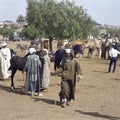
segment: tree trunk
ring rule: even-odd
[[[54,51],[53,50],[52,44],[53,38],[51,36],[49,39],[49,44],[50,52]]]

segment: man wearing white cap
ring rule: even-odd
[[[63,73],[62,71],[61,82],[61,90],[59,94],[60,97],[61,107],[65,107],[66,105],[70,105],[70,101],[73,99],[74,101],[75,97],[75,93],[76,81],[77,78],[78,82],[81,78],[82,73],[80,65],[78,61],[73,57],[73,53],[72,49],[65,49],[66,54],[64,60],[63,58],[61,65],[62,69]]]
[[[35,48],[30,48],[29,51],[30,55],[28,56],[27,61],[24,68],[23,72],[26,71],[26,75],[25,88],[26,91],[31,91],[31,95],[34,96],[34,92],[38,92],[38,96],[39,96],[43,95],[40,93],[40,83],[41,85],[40,80],[40,76],[41,62],[38,55],[36,55],[36,51]]]
[[[43,91],[48,91],[48,89],[50,81],[50,58],[48,54],[48,50],[44,48],[42,49],[43,55],[44,56],[41,56],[44,60],[45,61],[43,65],[43,69],[42,78],[42,87]]]
[[[7,79],[11,74],[10,70],[9,72],[8,69],[10,66],[11,53],[9,48],[5,47],[7,46],[7,43],[6,42],[2,42],[1,44],[0,55],[0,62],[1,70],[0,68],[1,72],[0,70],[2,76],[0,76],[0,79]]]

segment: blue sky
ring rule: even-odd
[[[87,13],[95,20],[99,23],[104,24],[116,25],[120,26],[120,17],[119,13],[120,9],[120,0],[73,0],[79,5],[81,5],[85,8],[83,9],[87,9]]]
[[[75,5],[82,5],[84,9],[87,9],[87,13],[92,17],[92,19],[101,24],[116,25],[120,26],[120,17],[119,13],[120,9],[120,0],[75,0],[73,1],[77,4]],[[24,17],[26,14],[26,9],[27,7],[26,0],[0,0],[0,21],[8,20],[15,21],[16,21],[17,17],[22,14]],[[56,0],[58,1],[60,0]]]

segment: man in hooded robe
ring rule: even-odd
[[[62,61],[61,65],[62,67],[62,69],[63,73],[62,71],[61,82],[61,90],[59,94],[60,97],[61,107],[65,107],[66,105],[70,105],[70,101],[73,99],[74,101],[75,97],[75,93],[76,81],[76,77],[78,81],[80,80],[82,76],[81,77],[82,73],[81,68],[79,63],[76,58],[73,58],[73,51],[71,49],[67,49],[65,51],[66,53],[65,57]]]
[[[26,91],[31,91],[31,95],[34,96],[34,92],[38,92],[38,96],[42,96],[42,93],[40,93],[40,83],[41,85],[40,80],[40,76],[41,62],[38,55],[36,55],[36,51],[35,48],[30,48],[29,51],[30,55],[28,55],[26,64],[25,65],[23,72],[26,71],[26,75],[25,88]]]
[[[0,55],[0,70],[1,74],[0,79],[8,79],[11,74],[12,73],[8,70],[10,66],[11,53],[10,49],[6,47],[7,45],[7,43],[6,42],[2,42],[1,44]]]

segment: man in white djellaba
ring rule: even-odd
[[[45,93],[45,90],[47,93],[50,82],[50,75],[51,77],[50,72],[50,58],[48,54],[48,50],[44,48],[42,50],[43,54],[42,58],[44,58],[45,62],[43,66],[43,70],[42,79],[42,89]]]
[[[2,80],[8,79],[11,74],[11,71],[8,70],[10,66],[11,53],[9,48],[5,47],[7,46],[7,43],[6,42],[2,42],[1,44],[0,55],[0,72],[1,74],[0,79],[4,79]]]

